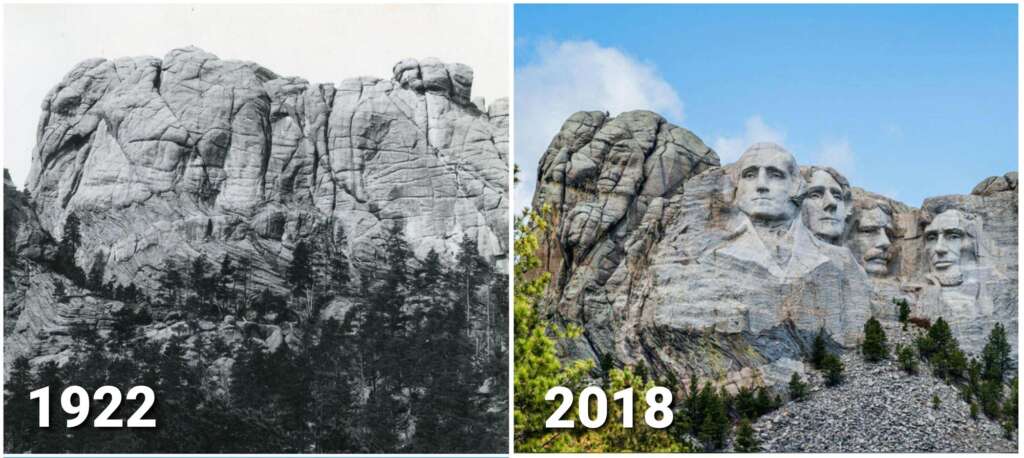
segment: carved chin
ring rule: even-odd
[[[961,271],[957,271],[953,272],[936,272],[935,277],[939,284],[944,287],[954,286],[958,286],[963,283],[963,277]]]
[[[764,200],[755,200],[741,207],[741,211],[749,215],[750,217],[767,220],[784,220],[792,218],[792,212],[785,205],[774,201]]]
[[[865,262],[864,268],[866,272],[872,275],[877,276],[882,276],[888,274],[888,264],[885,260],[879,259],[873,259]]]

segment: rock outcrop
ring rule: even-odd
[[[541,159],[534,209],[549,208],[553,231],[540,247],[543,266],[554,278],[543,305],[558,322],[581,324],[584,336],[566,345],[571,358],[610,359],[618,364],[643,364],[658,374],[684,381],[692,374],[735,390],[738,386],[786,383],[793,371],[803,371],[802,357],[814,335],[823,328],[836,348],[852,348],[861,341],[864,322],[871,316],[890,321],[897,319],[893,300],[907,300],[915,316],[947,319],[965,351],[979,352],[993,324],[1003,322],[1015,343],[1017,322],[1017,212],[1016,173],[985,179],[971,194],[930,198],[920,210],[853,186],[833,168],[799,165],[787,151],[774,144],[755,144],[734,164],[721,165],[716,154],[691,132],[670,124],[654,113],[638,111],[611,117],[601,112],[581,112],[569,117]]]
[[[913,375],[908,374],[893,360],[868,363],[859,355],[848,354],[841,357],[845,367],[843,384],[833,387],[826,387],[823,380],[815,374],[809,374],[809,399],[801,402],[790,401],[781,408],[757,419],[753,426],[764,452],[777,453],[823,452],[832,453],[912,453],[931,452],[960,453],[1012,453],[1017,451],[1016,441],[1007,439],[999,422],[989,419],[981,412],[976,419],[970,417],[970,406],[959,390],[925,370]],[[913,326],[905,332],[897,323],[884,329],[892,344],[912,345],[913,339],[925,332]],[[940,408],[934,408],[933,396],[940,398]]]
[[[106,263],[104,281],[152,290],[168,260],[183,265],[203,253],[211,260],[248,258],[252,263],[252,288],[284,292],[283,272],[298,241],[319,235],[339,241],[344,233],[354,270],[373,270],[383,255],[381,242],[388,229],[399,223],[419,258],[432,249],[451,259],[465,235],[503,272],[508,246],[508,103],[504,98],[485,105],[471,102],[472,68],[431,59],[399,61],[389,79],[363,77],[323,85],[280,75],[256,63],[223,59],[191,46],[169,52],[163,59],[144,57],[87,60],[74,67],[44,99],[26,192],[31,195],[31,206],[5,192],[5,205],[16,208],[15,251],[45,261],[48,243],[60,238],[67,215],[74,213],[81,221],[82,242],[76,263],[87,272],[95,261]],[[33,343],[65,328],[66,323],[39,318],[26,323],[20,323],[6,336],[8,356],[40,353]],[[13,298],[31,296],[37,280],[5,293],[10,324]]]

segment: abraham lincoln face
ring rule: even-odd
[[[952,209],[938,214],[925,228],[924,232],[925,242],[925,248],[929,264],[930,271],[942,286],[956,286],[963,282],[962,260],[972,245],[969,240],[965,215],[958,210]]]

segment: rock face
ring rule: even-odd
[[[31,218],[20,218],[15,251],[37,250],[46,245],[32,236],[59,240],[65,218],[73,211],[81,221],[82,242],[77,263],[87,272],[93,262],[106,262],[105,281],[151,288],[168,259],[183,264],[204,252],[212,261],[227,255],[252,259],[254,287],[283,291],[282,273],[298,240],[320,234],[339,240],[345,233],[350,258],[357,268],[371,268],[381,259],[381,238],[392,225],[400,223],[419,258],[433,248],[443,256],[453,256],[465,235],[503,272],[507,254],[508,103],[504,98],[487,105],[470,103],[473,69],[461,64],[446,64],[433,59],[403,61],[394,66],[392,79],[358,78],[335,84],[312,84],[298,77],[283,77],[253,62],[224,60],[194,47],[172,50],[163,58],[90,59],[75,66],[44,100],[27,188],[32,197]],[[40,322],[22,331],[31,334],[47,324]]]
[[[840,172],[826,167],[800,166],[788,152],[774,144],[754,144],[735,164],[720,165],[716,154],[690,132],[670,124],[654,113],[638,111],[612,117],[600,112],[578,112],[567,120],[541,159],[534,209],[549,208],[554,230],[541,246],[542,268],[554,274],[544,305],[559,322],[581,324],[584,334],[567,348],[571,357],[608,358],[620,364],[643,364],[657,373],[686,381],[691,374],[727,387],[786,383],[793,371],[803,371],[802,356],[818,329],[824,329],[836,348],[851,348],[861,341],[864,322],[872,316],[891,321],[897,319],[893,299],[906,299],[915,316],[947,319],[966,352],[979,352],[993,324],[1003,322],[1015,343],[1017,320],[1017,210],[1016,173],[984,180],[971,195],[932,197],[919,210],[850,185]]]

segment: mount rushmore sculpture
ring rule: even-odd
[[[656,373],[686,380],[692,374],[727,387],[784,383],[793,371],[803,371],[802,357],[814,335],[823,329],[837,348],[854,348],[862,339],[863,324],[871,317],[896,321],[895,299],[909,302],[912,316],[947,320],[966,352],[979,352],[991,327],[1002,322],[1015,345],[1017,322],[1017,173],[986,179],[971,194],[927,198],[920,210],[852,186],[840,171],[827,167],[799,165],[792,154],[774,143],[754,143],[734,164],[720,165],[717,155],[693,134],[650,112],[634,111],[611,117],[601,112],[579,112],[569,118],[542,157],[533,208],[548,208],[555,230],[540,248],[544,266],[555,278],[543,305],[559,322],[581,324],[584,334],[568,348],[571,357],[610,359],[619,364],[643,364]]]

